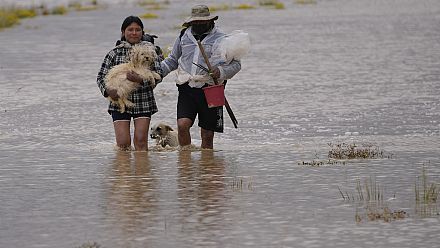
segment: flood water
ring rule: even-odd
[[[250,33],[252,50],[242,61],[242,71],[227,84],[226,96],[239,122],[239,128],[235,130],[229,118],[225,118],[225,133],[216,135],[214,151],[156,150],[154,141],[149,141],[150,152],[119,152],[114,150],[113,126],[107,111],[107,100],[101,96],[95,81],[103,58],[119,37],[119,27],[126,16],[155,12],[160,18],[144,20],[146,31],[160,36],[155,43],[167,49],[179,33],[178,27],[195,1],[173,1],[162,10],[148,11],[133,4],[122,5],[110,0],[106,8],[95,11],[70,12],[63,16],[42,16],[22,21],[21,25],[0,32],[0,179],[0,247],[78,247],[88,242],[95,242],[104,247],[433,247],[440,242],[439,203],[420,206],[415,199],[415,186],[425,169],[429,182],[440,184],[440,2],[436,0],[350,0],[319,1],[315,4],[297,4],[293,1],[283,1],[285,9],[279,10],[263,7],[247,10],[218,11],[218,26],[228,33],[238,29]],[[372,143],[381,149],[386,156],[373,159],[338,160],[318,166],[309,165],[314,161],[328,161],[329,144],[353,144]],[[378,209],[407,212],[405,217],[388,221],[370,219],[368,203],[357,198],[356,183],[370,180],[379,185],[383,198]],[[175,127],[177,91],[171,74],[155,90],[159,112],[152,117],[152,122],[164,121]],[[199,129],[195,126],[192,130],[193,144],[200,146]],[[339,190],[355,199],[343,199]],[[215,1],[216,4],[235,2]]]

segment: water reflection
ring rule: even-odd
[[[223,215],[227,208],[227,199],[225,177],[225,162],[223,158],[219,156],[215,156],[214,151],[210,150],[203,150],[199,153],[195,154],[190,151],[180,151],[178,159],[178,196],[181,214],[180,213],[181,222],[185,230],[190,230],[195,228],[198,231],[219,230],[225,225]]]
[[[157,211],[157,181],[152,172],[152,166],[147,152],[137,152],[117,151],[113,163],[110,179],[109,195],[107,203],[108,209],[108,214],[110,219],[114,220],[123,232],[131,233],[139,229],[141,225],[149,226],[153,226],[153,222]]]

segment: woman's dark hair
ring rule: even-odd
[[[140,18],[136,16],[128,16],[123,22],[121,26],[121,32],[123,32],[129,25],[133,23],[137,23],[142,29],[143,30],[144,28],[143,24]],[[122,35],[121,40],[123,40],[124,42],[125,38],[124,35]],[[142,30],[143,34],[144,34],[144,30],[143,32]]]

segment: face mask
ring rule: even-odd
[[[193,33],[199,35],[206,33],[209,31],[210,31],[211,27],[210,23],[207,23],[203,24],[193,24],[191,27]]]

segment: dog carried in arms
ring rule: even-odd
[[[107,98],[114,104],[119,105],[121,113],[125,113],[126,107],[131,107],[135,104],[128,100],[128,96],[140,86],[138,84],[127,79],[127,73],[131,71],[137,73],[145,82],[145,80],[149,82],[151,87],[155,88],[156,80],[161,80],[161,76],[150,69],[154,66],[154,61],[158,55],[157,55],[154,45],[138,44],[133,46],[129,54],[126,62],[117,65],[111,68],[105,78],[106,89],[111,90],[116,90],[119,97],[120,98],[116,101],[109,97]]]

